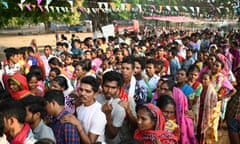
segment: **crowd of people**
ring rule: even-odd
[[[18,48],[11,47],[4,50],[6,59],[1,63],[0,104],[0,143],[23,144],[120,144],[206,144],[217,143],[219,139],[218,135],[219,129],[226,123],[231,144],[240,144],[240,84],[240,31],[225,32],[220,30],[205,29],[192,32],[180,30],[143,31],[138,34],[126,31],[122,34],[94,39],[90,37],[83,39],[74,34],[69,39],[63,34],[54,47],[46,44],[42,53],[39,52],[36,40],[33,39],[30,46]]]

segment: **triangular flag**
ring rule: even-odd
[[[186,11],[188,11],[187,7],[183,6],[181,7]]]
[[[38,7],[42,13],[44,11],[42,6],[40,5],[38,5]]]
[[[130,11],[131,9],[131,4],[127,3],[125,5],[127,11]]]
[[[22,3],[19,3],[18,5],[22,12],[23,9],[23,7]]]
[[[139,4],[137,4],[137,7],[140,13],[142,12],[142,6]]]
[[[36,5],[31,5],[31,6],[34,10],[36,7]]]
[[[21,0],[21,4],[22,4],[27,0]]]
[[[68,0],[68,4],[69,3],[72,8],[73,6],[73,0]]]
[[[166,6],[166,9],[169,11],[171,11],[171,7],[170,6]]]
[[[193,8],[192,6],[188,8],[194,13],[195,9],[194,11],[194,6]]]
[[[60,8],[58,7],[56,7],[56,10],[59,14],[60,12]]]
[[[42,1],[43,0],[37,0],[37,5],[40,5]]]
[[[87,8],[86,11],[89,15],[90,12],[90,8]]]
[[[198,15],[200,12],[200,7],[196,7],[196,11]]]
[[[121,3],[121,10],[124,11],[126,9],[125,4],[126,3]]]
[[[65,7],[65,11],[68,12],[69,12],[68,7]]]
[[[220,8],[216,7],[218,8],[216,8],[219,14],[221,14],[221,12]]]
[[[44,6],[44,7],[47,12],[49,12],[49,9],[47,5]]]
[[[99,8],[102,8],[103,3],[101,2],[97,2]]]
[[[28,9],[27,10],[31,11],[31,7],[30,4],[26,4],[26,6],[24,6]]]
[[[48,6],[52,1],[53,0],[46,0],[46,5]]]
[[[229,12],[229,8],[226,8],[226,11]]]
[[[8,9],[9,7],[8,8],[8,3],[4,1],[2,1],[3,6]]]
[[[177,6],[174,6],[174,8],[176,11],[180,11],[179,10]]]
[[[107,2],[103,2],[103,4],[105,8],[103,9],[108,10],[108,3]]]
[[[55,7],[51,6],[49,7],[52,12],[54,12],[54,8]]]
[[[155,10],[156,8],[156,6],[154,5],[150,5],[151,8]]]
[[[110,7],[114,10],[116,10],[116,6],[114,2],[110,2]]]
[[[61,10],[65,13],[66,12],[64,7],[60,7]]]
[[[91,11],[94,13],[96,13],[96,9],[95,8],[91,8]]]
[[[162,11],[163,6],[161,5],[159,5],[160,14]]]

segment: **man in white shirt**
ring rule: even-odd
[[[50,67],[48,63],[48,59],[49,60],[53,57],[52,52],[52,47],[50,45],[46,45],[45,47],[44,45],[44,55],[41,56],[41,58],[44,64],[44,66],[46,73],[46,79],[48,77],[50,69]]]
[[[76,108],[77,117],[80,122],[82,126],[82,130],[79,130],[80,138],[81,136],[81,141],[84,143],[94,143],[98,142],[105,143],[105,139],[104,136],[106,123],[107,123],[105,114],[101,111],[102,105],[98,102],[95,99],[98,93],[99,85],[97,79],[91,76],[86,76],[81,80],[81,84],[79,90],[78,89],[79,95],[79,100],[83,104]]]
[[[103,90],[103,94],[99,95],[98,95],[96,99],[101,103],[103,104],[102,109],[102,110],[105,114],[107,119],[107,124],[105,129],[106,133],[105,131],[106,142],[110,144],[117,144],[121,143],[121,140],[119,136],[119,132],[121,127],[122,127],[124,120],[126,116],[126,113],[124,108],[118,104],[120,100],[119,95],[120,90],[123,83],[123,79],[121,74],[115,71],[108,71],[110,72],[106,72],[103,76],[103,82],[102,86]]]

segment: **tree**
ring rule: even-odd
[[[6,8],[2,5],[0,5],[0,28],[12,26],[13,27],[22,25],[27,24],[36,24],[42,22],[45,24],[45,28],[48,30],[50,21],[51,22],[58,22],[70,24],[75,24],[81,22],[79,21],[80,13],[72,13],[70,9],[70,5],[67,0],[60,0],[62,1],[56,0],[52,0],[52,1],[49,6],[58,7],[65,7],[69,8],[69,12],[65,12],[61,10],[60,13],[55,10],[56,11],[50,11],[52,10],[47,11],[45,10],[42,12],[37,6],[37,1],[35,0],[26,0],[23,5],[27,4],[31,4],[31,11],[27,10],[25,7],[21,10],[18,5],[18,4],[20,0],[3,0],[8,3],[9,7],[7,8]],[[42,5],[43,7],[46,3],[46,0],[42,0],[41,6]]]

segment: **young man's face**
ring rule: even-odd
[[[134,64],[135,62],[134,75],[138,75],[141,74],[142,71],[141,66],[139,62],[135,61]]]
[[[94,92],[92,86],[89,84],[83,83],[82,82],[78,91],[79,95],[79,99],[81,103],[82,103],[86,106],[90,106],[91,105],[95,102],[95,98],[97,94],[98,93]]]
[[[29,107],[24,108],[26,109],[26,115],[25,122],[29,123],[30,125],[34,123],[38,118],[41,118],[37,116],[39,113],[40,112],[33,114],[33,113],[29,111]]]
[[[130,79],[134,72],[134,69],[132,68],[132,64],[124,63],[122,65],[121,71],[124,79]]]
[[[44,54],[47,56],[51,54],[51,49],[49,47],[45,47],[44,50]]]
[[[118,97],[119,88],[118,86],[118,82],[116,81],[107,81],[102,85],[103,89],[103,93],[106,99],[110,99],[114,97]]]
[[[148,76],[152,77],[154,75],[155,71],[154,65],[152,64],[147,64],[146,67],[146,72]]]

